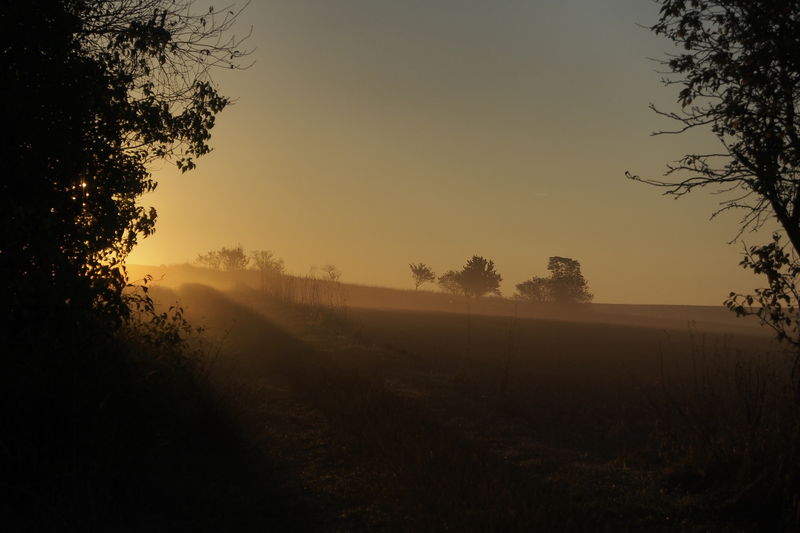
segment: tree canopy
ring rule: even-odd
[[[475,255],[467,261],[460,274],[460,282],[466,295],[470,297],[479,297],[489,293],[493,294],[500,295],[499,285],[502,280],[501,276],[496,270],[493,260],[488,260],[480,256]]]
[[[140,197],[157,186],[149,165],[158,158],[171,161],[184,171],[194,168],[194,159],[209,152],[208,143],[216,115],[230,103],[213,85],[208,70],[215,66],[235,67],[241,55],[238,40],[226,38],[237,13],[192,12],[192,1],[152,0],[54,0],[46,2],[9,2],[0,11],[4,37],[1,94],[7,138],[0,146],[5,176],[0,185],[0,272],[4,280],[0,295],[4,325],[46,318],[42,313],[68,321],[105,317],[117,323],[126,317],[124,260],[139,238],[153,233],[157,212],[137,204]]]

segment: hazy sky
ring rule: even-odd
[[[639,26],[654,23],[659,6],[647,0],[530,0],[526,1],[444,0],[254,0],[241,20],[240,31],[253,27],[251,69],[215,76],[223,92],[237,101],[220,115],[211,141],[215,152],[199,160],[197,169],[182,176],[167,164],[155,170],[160,187],[142,201],[159,209],[156,235],[144,240],[130,257],[130,263],[165,264],[193,261],[199,252],[239,243],[248,249],[270,249],[285,260],[290,272],[304,275],[312,266],[333,263],[343,271],[343,281],[412,288],[408,262],[424,261],[438,271],[460,268],[473,253],[493,259],[503,277],[503,294],[512,295],[515,284],[535,275],[545,275],[548,256],[559,255],[579,259],[597,302],[721,304],[730,290],[750,290],[761,282],[738,266],[742,244],[727,245],[737,232],[737,215],[708,219],[720,199],[702,192],[677,201],[661,196],[659,190],[624,179],[625,170],[658,178],[667,162],[714,141],[703,135],[650,137],[651,131],[672,126],[647,109],[650,102],[675,110],[676,90],[662,87],[652,57],[661,57],[670,45]],[[749,234],[747,242],[760,243],[765,237]]]

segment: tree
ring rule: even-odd
[[[450,270],[441,275],[437,282],[444,290],[452,294],[462,294],[470,298],[476,298],[489,293],[500,295],[499,285],[502,280],[500,274],[496,272],[493,261],[488,260],[476,255],[469,259],[461,271]]]
[[[550,279],[541,277],[532,277],[531,279],[515,285],[518,292],[517,297],[526,300],[539,303],[546,303],[551,301],[552,297],[550,289]]]
[[[425,264],[421,262],[417,264],[411,264],[409,265],[415,285],[415,290],[418,290],[419,286],[427,282],[432,282],[437,279],[435,274],[431,268]]]
[[[580,263],[576,260],[569,258],[554,256],[549,258],[548,267],[550,274],[549,278],[534,277],[527,281],[516,285],[519,297],[537,302],[572,303],[589,303],[594,296],[588,291],[588,284],[582,274]]]
[[[232,272],[245,270],[250,262],[250,259],[244,249],[241,245],[229,248],[223,246],[217,253],[219,254],[222,270]]]
[[[208,144],[215,117],[228,103],[211,82],[209,67],[237,63],[237,44],[224,38],[236,14],[218,16],[215,11],[192,14],[191,2],[180,0],[11,0],[0,8],[0,96],[4,126],[0,154],[3,169],[0,181],[0,337],[3,371],[0,375],[0,418],[3,422],[0,469],[3,473],[4,524],[29,524],[32,529],[52,529],[52,520],[34,518],[39,509],[48,509],[63,530],[89,530],[103,523],[119,523],[118,504],[132,495],[114,480],[124,479],[145,490],[155,471],[135,477],[135,465],[149,464],[153,454],[123,448],[159,449],[167,422],[181,419],[152,408],[168,398],[160,392],[168,390],[184,406],[201,397],[192,392],[194,379],[182,341],[189,330],[179,307],[161,313],[144,291],[128,292],[124,262],[137,240],[154,232],[157,213],[138,204],[143,194],[156,188],[152,162],[165,159],[188,171],[210,148]],[[142,434],[161,435],[134,441]]]
[[[198,254],[197,259],[194,261],[198,264],[206,267],[213,270],[220,270],[222,266],[222,258],[219,251],[213,250],[203,254]]]
[[[264,250],[255,250],[250,253],[251,262],[259,272],[261,281],[261,290],[265,291],[267,287],[267,280],[276,278],[284,273],[284,261],[276,256],[272,251]]]
[[[208,69],[215,66],[237,66],[239,40],[225,40],[237,13],[193,13],[191,1],[153,0],[54,0],[47,2],[9,2],[0,11],[4,39],[0,93],[4,106],[5,140],[0,146],[5,173],[0,187],[0,273],[4,280],[0,294],[3,327],[16,333],[39,320],[65,332],[79,332],[85,320],[105,320],[113,331],[129,314],[123,291],[126,285],[124,261],[138,239],[154,232],[156,213],[137,204],[139,197],[157,187],[148,165],[159,158],[173,161],[183,172],[194,167],[194,159],[207,153],[215,116],[230,103],[212,84]]]
[[[460,273],[453,270],[449,270],[443,274],[438,278],[437,282],[442,289],[451,294],[455,295],[464,293],[460,278]]]
[[[721,146],[717,153],[687,153],[676,164],[668,166],[664,180],[645,179],[629,174],[629,178],[667,189],[665,193],[679,197],[701,188],[709,188],[724,195],[720,207],[714,214],[734,209],[743,211],[737,239],[747,230],[756,230],[772,218],[780,224],[796,254],[800,251],[800,37],[800,4],[794,0],[659,0],[661,7],[659,20],[651,30],[669,39],[682,50],[662,61],[672,74],[664,84],[681,86],[678,98],[681,109],[675,112],[654,111],[676,121],[679,128],[668,133],[679,133],[698,128],[709,129]],[[749,248],[742,266],[768,276],[771,291],[778,290],[779,301],[794,301],[790,322],[798,320],[796,296],[774,284],[775,278],[790,271],[793,260],[778,244],[777,236],[766,246]],[[732,293],[726,304],[740,314],[755,314],[772,327],[779,329],[779,338],[787,338],[785,310],[773,307],[776,300],[762,292],[755,298]],[[756,299],[762,307],[752,307]]]
[[[283,273],[285,268],[283,260],[275,256],[274,252],[266,250],[255,250],[250,253],[251,261],[257,270],[265,273],[278,275]]]
[[[480,297],[488,293],[500,295],[499,285],[502,280],[500,274],[496,272],[493,261],[492,261],[476,255],[469,259],[459,274],[458,279],[465,295],[469,297]]]
[[[667,133],[678,133],[698,128],[709,128],[720,144],[719,153],[687,153],[674,165],[667,166],[666,180],[650,180],[628,175],[633,179],[665,188],[667,194],[681,196],[699,188],[711,188],[727,194],[717,213],[732,209],[744,210],[739,236],[746,230],[760,227],[768,218],[774,217],[782,225],[795,249],[800,251],[800,119],[797,114],[800,100],[800,4],[793,0],[659,0],[662,6],[658,23],[651,30],[673,41],[682,51],[662,62],[674,75],[664,80],[665,85],[681,85],[678,101],[682,109],[677,112],[663,112],[651,106],[657,113],[678,122],[678,129]]]
[[[247,254],[241,244],[233,247],[222,247],[218,250],[214,250],[210,251],[205,254],[199,254],[196,260],[197,263],[213,270],[236,271],[245,270],[249,264],[252,257]]]
[[[582,274],[580,263],[576,260],[569,258],[555,256],[549,258],[548,265],[548,269],[551,273],[550,280],[550,291],[552,301],[563,303],[587,303],[593,298],[592,294],[588,292],[588,285]]]

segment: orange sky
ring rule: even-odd
[[[625,170],[657,178],[667,162],[715,142],[705,134],[651,137],[649,132],[671,126],[646,108],[650,102],[675,110],[676,89],[663,88],[651,57],[661,57],[670,45],[639,26],[655,22],[658,5],[640,0],[486,1],[370,0],[257,0],[246,11],[240,30],[253,26],[251,69],[215,76],[224,93],[238,100],[220,115],[212,139],[213,153],[199,160],[197,169],[182,176],[166,163],[155,169],[160,188],[142,200],[158,209],[157,234],[143,241],[130,257],[130,263],[165,264],[193,261],[199,252],[239,243],[249,249],[270,249],[285,260],[291,273],[307,273],[312,266],[333,263],[341,269],[345,281],[396,287],[412,287],[407,263],[424,261],[438,272],[458,268],[474,253],[493,259],[504,279],[503,294],[512,295],[515,285],[533,275],[544,275],[548,256],[557,255],[579,259],[597,302],[720,304],[731,290],[748,291],[762,283],[739,267],[742,244],[728,245],[738,229],[736,214],[708,220],[720,198],[701,192],[675,202],[655,189],[625,180]],[[765,237],[749,234],[747,242],[761,243]]]

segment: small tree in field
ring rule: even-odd
[[[496,272],[493,261],[484,258],[476,255],[471,258],[460,271],[449,270],[439,277],[437,283],[446,291],[452,294],[462,294],[470,298],[477,298],[489,293],[500,295],[499,285],[502,280],[500,274]]]
[[[231,248],[223,247],[218,250],[212,250],[205,254],[198,255],[196,262],[199,264],[215,270],[234,271],[246,270],[250,260],[241,244]]]
[[[253,265],[260,274],[262,291],[266,290],[267,280],[283,274],[284,270],[284,261],[276,256],[272,251],[264,250],[255,250],[250,252],[250,260]]]
[[[463,294],[464,293],[460,278],[460,273],[453,270],[450,270],[438,277],[437,283],[443,290],[453,295]]]
[[[267,250],[255,250],[250,252],[250,261],[257,270],[272,274],[282,274],[285,268],[283,260],[275,256],[274,252]]]
[[[409,265],[415,285],[415,290],[418,290],[419,286],[427,282],[432,282],[436,281],[436,276],[432,269],[425,264],[421,262],[417,264],[411,264]]]
[[[223,270],[228,271],[241,271],[246,269],[250,260],[244,249],[240,244],[233,248],[222,247],[219,251],[221,258],[221,265]]]
[[[532,277],[531,279],[515,285],[518,292],[516,296],[521,299],[539,303],[546,303],[552,300],[550,283],[550,279],[541,277]]]
[[[480,297],[488,293],[500,295],[499,285],[502,280],[500,274],[496,272],[493,261],[484,258],[476,255],[469,259],[459,274],[459,281],[465,294],[469,297]]]
[[[581,267],[578,261],[570,258],[558,257],[549,257],[548,265],[548,269],[551,273],[550,282],[550,287],[551,299],[556,302],[569,303],[586,303],[592,300],[593,296],[588,290],[588,285],[581,272]]]
[[[549,278],[535,277],[516,285],[518,297],[531,301],[544,303],[548,302],[561,303],[589,303],[594,296],[588,291],[588,284],[582,274],[580,264],[576,259],[554,256],[549,258],[548,267],[550,274]]]

